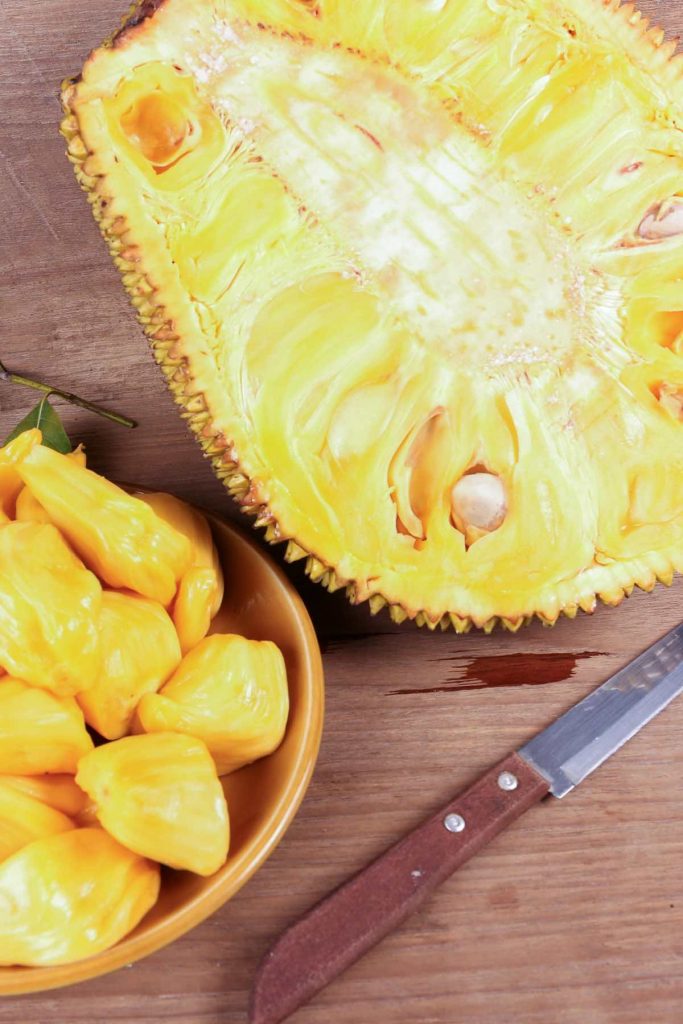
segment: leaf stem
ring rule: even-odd
[[[80,407],[113,422],[131,429],[138,425],[135,421],[90,402],[74,394],[61,389],[7,370],[0,360],[0,381],[26,386],[42,392],[48,395],[54,395],[73,405]]]

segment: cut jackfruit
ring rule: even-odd
[[[134,928],[157,900],[160,884],[159,866],[129,851],[101,829],[83,827],[37,839],[0,864],[0,965],[52,965],[72,962],[95,954],[113,945]]]
[[[289,712],[289,695],[285,662],[280,649],[272,641],[257,641],[233,634],[215,634],[205,639],[186,656],[160,692],[143,695],[137,709],[135,730],[153,733],[169,731],[191,735],[203,740],[213,758],[219,774],[224,775],[271,753],[280,745],[284,736]]]
[[[177,635],[170,617],[160,604],[136,595],[104,590],[102,596],[100,619],[100,640],[102,652],[102,668],[95,685],[76,697],[87,723],[108,740],[120,739],[127,732],[139,701],[144,694],[156,692],[170,676],[181,660],[181,651]]]
[[[683,567],[683,93],[680,56],[636,12],[614,0],[440,0],[151,0],[84,68],[63,93],[68,151],[170,385],[218,473],[271,540],[288,540],[287,558],[308,557],[309,573],[332,588],[346,584],[351,598],[430,625],[517,627],[533,613],[548,621],[620,599],[636,585],[648,590]]]
[[[12,785],[7,785],[0,781],[0,862],[35,840],[74,828],[73,822],[64,814],[31,795]]]
[[[158,516],[189,539],[192,549],[192,564],[180,580],[172,610],[173,619],[184,655],[201,641],[208,631],[211,621],[221,606],[224,592],[224,581],[219,557],[214,545],[209,524],[201,513],[172,495],[162,493],[142,493],[138,496],[150,506]]]
[[[11,442],[0,449],[0,522],[7,522],[16,516],[16,508],[23,484],[17,470],[17,465],[36,445],[41,443],[42,439],[41,431],[37,429],[31,429],[23,432]]]
[[[47,511],[34,496],[28,487],[24,486],[16,499],[15,520],[25,522],[50,523],[52,521]],[[85,467],[86,463],[86,456],[84,447],[80,446],[66,456],[79,465]]]
[[[212,759],[204,743],[198,738],[168,732],[151,735],[130,736],[98,747],[80,760],[76,782],[94,801],[96,814],[103,827],[122,844],[137,853],[178,869],[187,869],[202,875],[214,874],[226,860],[229,846],[229,819],[225,797]]]
[[[87,570],[53,525],[30,522],[13,522],[0,527],[0,663],[5,670],[31,684],[50,690],[59,696],[70,696],[88,688],[95,682],[101,666],[101,652],[98,628],[102,591],[98,578]]]
[[[29,776],[0,774],[0,787],[10,787],[39,801],[45,805],[67,816],[76,817],[83,811],[87,802],[86,794],[78,787],[73,777],[68,775],[39,775]]]
[[[18,470],[25,484],[88,567],[112,588],[127,588],[164,605],[170,604],[175,595],[178,580],[190,564],[191,550],[189,541],[154,513],[145,503],[130,495],[110,481],[86,468],[74,459],[43,446],[37,446],[23,459]]]
[[[93,743],[86,729],[82,713],[73,697],[61,698],[43,688],[29,686],[20,680],[4,675],[0,680],[0,773],[14,775],[75,774],[79,759],[93,748]]]

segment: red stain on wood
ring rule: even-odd
[[[525,652],[495,656],[482,656],[469,659],[455,659],[462,662],[457,668],[457,674],[443,685],[429,688],[414,688],[389,691],[391,695],[445,692],[495,687],[542,685],[568,680],[575,674],[578,661],[594,657],[604,656],[604,652],[594,651],[577,652],[547,652],[541,653]]]

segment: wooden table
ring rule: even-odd
[[[257,961],[276,934],[301,911],[366,862],[479,771],[518,744],[681,619],[683,579],[650,595],[636,594],[617,610],[605,609],[545,631],[538,623],[516,635],[429,635],[349,607],[341,595],[330,596],[293,572],[314,617],[324,648],[328,698],[326,730],[315,779],[293,826],[269,862],[234,900],[184,939],[126,970],[70,989],[0,1002],[3,1024],[153,1024],[234,1024],[244,1021],[248,989]],[[548,801],[447,884],[430,905],[295,1017],[296,1024],[676,1024],[683,1019],[683,702],[679,701],[583,787],[562,803]],[[87,442],[91,464],[113,477],[168,489],[235,519],[236,512],[180,420],[154,365],[63,153],[57,130],[59,80],[79,68],[87,52],[111,31],[126,8],[126,0],[0,0],[0,300],[2,335],[0,358],[10,365],[136,417],[140,428],[130,433],[68,407],[63,415],[74,438]],[[23,388],[1,388],[0,431],[4,435],[34,400]],[[642,3],[669,29],[683,26],[683,0]]]

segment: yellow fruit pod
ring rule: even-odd
[[[0,787],[10,787],[37,800],[69,817],[79,816],[85,808],[87,801],[86,794],[79,788],[72,775],[0,775]]]
[[[187,654],[207,635],[211,622],[211,611],[217,588],[216,574],[212,568],[192,567],[183,576],[180,582],[172,610],[173,620],[183,654]]]
[[[205,639],[185,657],[172,677],[159,693],[145,696],[138,706],[137,727],[148,733],[169,730],[197,736],[205,742],[216,763],[219,775],[225,774],[272,752],[279,746],[284,735],[289,711],[289,699],[285,663],[279,648],[271,641],[256,641],[232,634],[215,634]]]
[[[18,522],[29,522],[46,524],[52,522],[46,510],[41,504],[32,494],[28,488],[22,484],[22,488],[19,493],[16,499],[15,512],[15,517]]]
[[[144,694],[157,691],[169,677],[181,660],[180,644],[172,620],[161,604],[133,594],[104,590],[100,615],[100,641],[102,653],[101,672],[95,684],[77,697],[87,723],[108,740],[118,739],[127,733],[138,702]]]
[[[70,963],[93,955],[111,947],[135,927],[157,900],[160,883],[159,867],[122,846],[106,832],[98,828],[83,828],[36,840],[0,864],[0,965],[43,966]]]
[[[35,428],[24,432],[0,449],[0,516],[6,520],[10,520],[14,517],[16,500],[23,486],[23,482],[17,470],[17,465],[36,445],[40,445],[42,441],[42,432]]]
[[[178,581],[191,563],[191,547],[186,537],[170,526],[142,501],[68,457],[40,445],[24,459],[19,470],[24,482],[87,565],[112,588],[131,590],[167,606],[174,598]]]
[[[34,497],[29,488],[24,485],[19,476],[21,488],[16,500],[15,511],[15,520],[22,522],[48,523],[52,521],[47,511],[41,503]],[[86,454],[83,446],[80,446],[66,456],[78,465],[86,466]]]
[[[212,619],[219,609],[223,600],[224,584],[222,569],[207,520],[201,513],[174,496],[164,492],[140,493],[140,498],[149,504],[160,517],[188,538],[192,546],[193,555],[192,564],[180,582],[172,611],[183,654],[192,649],[207,633]]]
[[[80,757],[92,749],[93,743],[86,729],[82,713],[73,698],[60,698],[46,690],[28,685],[22,681],[11,677],[1,677],[0,682],[0,773],[15,775],[42,775],[46,773],[75,774]]]
[[[192,566],[199,568],[212,568],[216,576],[216,590],[211,607],[211,617],[215,615],[219,609],[223,600],[224,584],[221,563],[213,541],[210,527],[204,515],[196,509],[174,496],[165,492],[150,492],[137,495],[144,501],[163,519],[171,526],[187,537],[193,547]]]
[[[72,695],[93,685],[100,668],[101,660],[98,627],[101,598],[101,587],[96,577],[86,569],[52,524],[14,523],[6,524],[0,531],[0,663],[10,674],[62,696]]]
[[[15,787],[0,782],[0,862],[32,842],[74,828],[73,822],[66,815]]]
[[[94,800],[96,815],[103,827],[122,844],[135,852],[177,869],[186,869],[205,876],[213,874],[226,861],[229,845],[229,822],[226,801],[213,761],[205,745],[193,737],[171,733],[131,736],[96,748],[80,760],[76,782]]]

